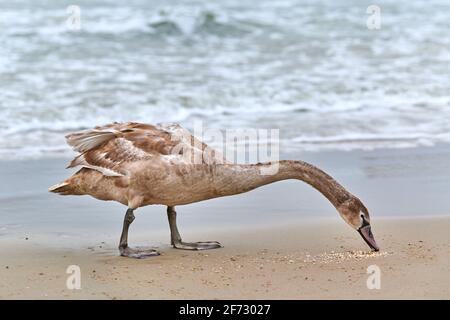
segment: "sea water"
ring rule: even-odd
[[[2,158],[36,158],[69,154],[64,139],[65,133],[115,121],[178,122],[190,129],[195,121],[202,121],[205,126],[220,128],[279,128],[282,150],[365,149],[427,145],[450,140],[450,1],[379,1],[380,18],[379,29],[371,30],[367,25],[369,3],[357,0],[327,1],[268,0],[248,1],[227,0],[207,1],[182,0],[76,1],[77,10],[73,10],[71,1],[0,1],[0,154]],[[79,25],[73,27],[74,15],[78,12]]]

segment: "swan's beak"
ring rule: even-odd
[[[379,251],[379,248],[377,244],[371,231],[371,226],[368,224],[358,229],[358,231],[367,244],[369,245],[371,249],[375,251]]]

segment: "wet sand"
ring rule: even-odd
[[[444,144],[439,146],[408,149],[380,149],[372,151],[341,151],[289,154],[282,155],[281,159],[300,159],[313,163],[333,176],[346,188],[361,199],[369,210],[373,218],[423,216],[450,216],[450,198],[447,193],[450,188],[450,145]],[[66,197],[48,193],[48,187],[62,181],[76,170],[65,170],[69,158],[13,161],[0,161],[0,176],[2,180],[0,187],[0,239],[14,237],[56,237],[60,241],[62,236],[68,239],[71,246],[111,237],[117,237],[121,230],[121,225],[126,208],[118,203],[99,201],[88,196],[78,197],[74,196]],[[305,220],[336,218],[337,214],[334,208],[319,192],[302,182],[290,180],[261,187],[251,192],[230,197],[220,198],[178,207],[180,228],[188,230],[196,227],[202,230],[225,228],[265,226],[282,221],[296,222]],[[164,206],[149,206],[136,211],[137,219],[132,229],[151,234],[167,230],[167,221]]]

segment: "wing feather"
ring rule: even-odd
[[[80,166],[98,171],[107,176],[123,176],[128,174],[127,167],[130,163],[144,160],[151,161],[158,158],[172,164],[181,163],[185,164],[192,163],[225,163],[223,156],[196,138],[178,124],[159,124],[155,126],[147,124],[128,122],[130,123],[115,123],[85,131],[70,134],[66,137],[68,144],[81,153],[67,167],[75,167]]]

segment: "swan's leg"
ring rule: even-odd
[[[121,235],[119,247],[120,255],[123,256],[140,259],[152,256],[160,255],[158,251],[151,249],[136,249],[128,247],[128,231],[130,224],[134,221],[135,217],[133,211],[135,210],[129,208],[126,212],[123,225],[123,230]]]
[[[173,247],[178,249],[193,250],[200,250],[213,249],[222,247],[220,243],[216,241],[195,242],[193,243],[183,242],[179,233],[176,222],[176,212],[173,206],[167,206],[167,212],[169,223],[171,234],[171,243]]]

